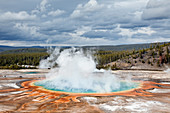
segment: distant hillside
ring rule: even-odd
[[[149,48],[151,44],[155,44],[153,43],[148,43],[146,44],[134,44],[124,45],[120,45],[112,46],[114,45],[102,46],[85,46],[82,48],[93,48],[98,50],[109,51],[118,51],[129,50],[133,50],[133,49],[137,50]],[[159,44],[164,44],[162,43],[161,43]]]
[[[1,54],[6,54],[19,53],[35,53],[46,52],[47,50],[48,49],[40,48],[24,48],[20,49],[17,49],[9,50],[1,52]]]
[[[115,51],[130,50],[134,50],[132,49],[139,50],[145,48],[149,48],[151,44],[152,43],[149,43],[145,44],[136,44],[120,45],[115,45],[117,46],[113,45],[99,46],[82,46],[82,48],[87,49],[92,48],[97,50],[110,51]],[[4,51],[8,51],[7,54],[8,53],[14,53],[19,51],[21,51],[16,49],[19,49],[34,48],[39,48],[44,49],[44,47],[40,46],[24,47],[20,47],[8,46],[4,46],[0,45],[0,53]],[[62,48],[69,48],[72,46],[60,46],[61,49]],[[53,47],[51,48],[59,47],[59,46],[51,46]],[[17,50],[13,52],[11,51],[9,51],[7,50]],[[78,47],[80,46],[76,46],[74,47]],[[164,43],[159,43],[162,44]],[[166,43],[168,43],[167,41]]]
[[[113,67],[113,68],[128,69],[144,69],[149,70],[147,69],[154,70],[159,70],[164,68],[166,69],[169,65],[170,67],[170,43],[165,43],[167,44],[161,44],[163,45],[158,44],[154,45],[151,45],[150,48],[146,49],[142,49],[137,51],[134,51],[130,54],[129,55],[118,60],[107,64]]]
[[[5,51],[12,50],[20,49],[31,48],[45,48],[40,46],[24,47],[18,47],[10,46],[6,46],[0,45],[0,53]]]
[[[91,48],[96,50],[109,51],[118,51],[133,50],[137,50],[149,48],[151,44],[155,44],[153,43],[148,43],[146,44],[135,44],[123,45],[119,45],[113,46],[115,45],[99,46],[82,46],[82,48],[87,49],[91,49]],[[46,52],[47,49],[41,46],[24,47],[20,47],[6,46],[1,46],[0,44],[0,54],[18,53],[20,53],[25,52],[23,53],[29,52],[27,53],[32,52],[30,53],[35,52]],[[72,47],[70,46],[61,46],[60,48],[64,49]],[[52,48],[59,47],[57,46],[52,46]],[[158,44],[162,44],[164,43],[160,43]],[[74,47],[78,47],[80,46],[76,46]],[[166,43],[168,43],[167,41]]]
[[[1,46],[0,44],[0,52],[6,51],[8,50],[19,49],[23,47],[18,47],[6,46]]]

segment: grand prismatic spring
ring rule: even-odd
[[[78,102],[77,97],[82,96],[105,96],[120,95],[131,96],[140,95],[151,96],[151,94],[150,93],[145,91],[146,89],[155,88],[159,88],[160,84],[152,82],[147,82],[133,81],[130,79],[126,79],[128,78],[123,79],[119,78],[113,74],[111,74],[111,71],[101,70],[96,69],[96,64],[94,60],[89,51],[84,52],[82,49],[73,48],[60,51],[60,49],[56,48],[53,52],[50,57],[45,60],[40,61],[40,68],[49,67],[51,68],[57,64],[59,66],[56,68],[52,68],[50,72],[46,75],[46,78],[41,80],[24,82],[22,85],[25,87],[33,88],[38,91],[41,92],[49,92],[53,94],[62,95],[69,95],[65,97],[55,101],[55,102],[59,101],[60,102],[67,102],[72,100]]]
[[[152,80],[142,81],[143,79],[131,80],[129,76],[122,78],[113,73],[109,70],[105,70],[101,69],[101,70],[96,69],[96,63],[94,59],[88,51],[84,51],[76,48],[66,49],[62,51],[56,48],[47,59],[40,62],[40,68],[51,68],[50,71],[45,74],[45,77],[37,77],[31,78],[31,74],[41,74],[41,72],[24,72],[29,78],[20,77],[21,81],[16,84],[21,88],[12,88],[0,90],[1,93],[15,93],[4,98],[8,98],[6,102],[8,103],[13,102],[17,102],[15,110],[19,112],[29,111],[34,112],[72,112],[71,108],[72,110],[76,106],[85,106],[91,111],[101,112],[100,109],[96,108],[93,106],[89,106],[89,101],[85,102],[86,101],[81,99],[84,98],[89,97],[93,99],[95,97],[100,99],[105,98],[113,98],[119,97],[123,98],[146,97],[160,97],[168,93],[154,93],[150,91],[154,89],[169,90],[170,86],[169,84],[164,84],[160,82],[156,82]],[[103,109],[101,105],[106,105],[104,104],[99,104],[99,108]],[[87,109],[85,112],[89,112]],[[99,101],[95,103],[100,103]]]
[[[115,76],[109,71],[100,70],[96,69],[96,64],[90,54],[88,53],[85,54],[81,49],[71,48],[73,49],[67,49],[61,52],[60,53],[58,48],[53,52],[52,56],[47,59],[48,60],[43,60],[40,65],[43,68],[44,64],[52,66],[56,63],[59,65],[59,68],[55,68],[51,70],[51,72],[47,75],[46,79],[41,81],[37,82],[34,83],[35,86],[40,86],[46,89],[57,91],[75,93],[107,93],[120,91],[127,90],[138,87],[138,83],[133,82],[129,81],[122,81],[118,78]],[[52,64],[48,61],[52,60]]]

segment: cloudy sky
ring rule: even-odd
[[[170,0],[0,0],[0,45],[19,46],[27,46],[50,45],[55,45],[59,46],[68,45],[114,45],[127,44],[140,43],[157,42],[170,41]]]

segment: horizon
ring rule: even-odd
[[[127,44],[113,45],[80,45],[82,46],[78,45],[80,46],[76,45],[75,46],[67,45],[59,45],[61,46],[57,45],[42,45],[28,46],[12,46],[4,45],[0,45],[0,47],[4,47],[2,46],[7,47],[12,47],[21,48],[19,47],[23,48],[22,47],[26,48],[29,47],[27,48],[38,47],[96,47],[100,46],[98,47],[107,46],[116,46],[114,47],[119,46],[133,45],[143,45],[147,44],[145,45],[150,44],[157,44],[170,43],[169,41],[165,42],[160,42],[146,43],[141,43]]]
[[[114,1],[110,0],[101,1],[103,0],[82,0],[84,1],[74,0],[67,1],[65,0],[60,1],[46,0],[10,0],[7,3],[6,0],[1,0],[0,3],[0,45],[9,46],[15,46],[19,47],[30,46],[98,46],[115,45],[142,44],[147,43],[166,42],[170,42],[170,16],[167,14],[170,10],[170,1],[166,0],[159,1],[159,0],[117,0]]]

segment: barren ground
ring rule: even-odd
[[[76,102],[72,101],[68,103],[64,103],[56,104],[50,102],[55,99],[49,97],[42,93],[41,96],[44,95],[44,98],[39,99],[40,95],[36,92],[28,90],[19,90],[23,88],[20,85],[21,81],[40,79],[45,77],[45,74],[50,70],[41,70],[36,70],[0,70],[0,112],[17,112],[15,113],[24,112],[39,112],[68,113],[66,112],[73,113],[113,113],[111,112],[120,113],[128,112],[139,113],[137,112],[144,113],[170,113],[170,87],[167,87],[167,89],[158,89],[154,88],[147,91],[151,93],[155,93],[158,95],[152,96],[135,96],[131,97],[127,96],[122,96],[116,95],[118,96],[98,97],[79,97],[80,102]],[[170,72],[158,71],[146,71],[120,70],[118,71],[113,71],[114,74],[119,77],[128,79],[137,80],[152,81],[161,83],[166,84],[170,84]],[[29,74],[24,72],[31,72],[30,71],[39,73],[35,73]],[[55,98],[56,100],[59,98]]]

